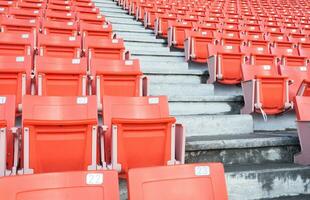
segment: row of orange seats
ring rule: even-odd
[[[15,127],[15,96],[0,96],[1,128],[2,129],[0,158],[6,162],[1,162],[0,175],[9,175],[56,172],[69,171],[109,169],[117,170],[125,178],[129,169],[140,167],[168,165],[172,165],[184,163],[185,145],[185,137],[182,125],[176,123],[175,118],[169,115],[168,102],[167,97],[163,96],[141,97],[132,97],[102,96],[102,125],[99,121],[97,111],[97,96],[36,96],[24,95],[22,99],[22,117],[21,128]],[[147,151],[140,151],[147,148]]]
[[[128,200],[135,200],[157,199],[160,194],[160,199],[164,200],[175,199],[203,199],[224,200],[228,200],[225,184],[224,170],[221,164],[215,163],[201,163],[197,164],[179,165],[175,166],[155,167],[133,169],[129,171],[128,180]],[[7,200],[15,200],[16,197],[26,199],[39,200],[51,198],[54,199],[63,199],[86,200],[84,199],[99,200],[107,199],[110,200],[120,200],[119,183],[117,172],[109,170],[102,170],[98,171],[86,171],[76,172],[54,173],[37,174],[29,176],[24,176],[5,178],[0,179],[0,187],[1,197]]]

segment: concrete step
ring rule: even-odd
[[[138,25],[142,26],[142,23],[138,21],[136,21],[130,18],[126,18],[112,17],[107,16],[106,18],[113,24],[127,24]]]
[[[202,83],[202,79],[201,75],[195,75],[197,74],[191,75],[188,74],[184,75],[178,75],[168,74],[170,75],[164,74],[161,74],[157,75],[147,75],[149,83],[150,84],[166,83],[170,83],[189,84],[200,84]]]
[[[268,115],[267,121],[264,121],[264,120],[261,114],[257,113],[253,114],[254,124],[254,129],[260,131],[272,131],[285,130],[289,130],[296,129],[296,118],[295,113],[293,110],[291,111],[276,115]]]
[[[256,133],[237,135],[226,135],[204,136],[199,136],[187,137],[186,142],[186,162],[190,163],[201,162],[222,162],[226,165],[239,164],[255,164],[278,163],[292,163],[294,160],[294,154],[299,152],[299,146],[298,137],[296,132],[287,132],[289,133],[281,132],[277,134],[268,132],[256,132]]]
[[[108,18],[112,17],[113,18],[128,19],[132,19],[133,21],[134,17],[135,16],[126,15],[128,14],[121,12],[123,13],[117,12],[103,12],[104,16]],[[100,9],[101,11],[101,8]]]
[[[115,23],[114,25],[114,23],[112,24],[113,30],[121,29],[123,30],[127,29],[129,31],[127,32],[140,31],[148,31],[145,29],[141,28],[141,25],[139,24],[119,24]]]
[[[277,198],[285,196],[295,195],[299,195],[301,194],[306,195],[310,195],[310,189],[309,185],[310,181],[310,166],[303,166],[292,164],[284,164],[274,164],[252,165],[240,165],[225,167],[226,173],[226,179],[228,187],[229,199],[232,200],[255,200],[267,198]]]
[[[100,4],[97,5],[99,6],[97,6],[104,15],[106,15],[108,13],[117,13],[121,14],[122,13],[127,15],[128,11],[120,9],[119,7],[114,8],[108,7],[110,8],[100,6]]]
[[[253,120],[251,115],[183,115],[185,116],[180,115],[176,115],[177,121],[185,126],[186,130],[186,134],[188,137],[193,136],[202,136],[223,135],[244,134],[248,134],[253,133]]]
[[[152,31],[151,30],[143,29],[136,29],[131,27],[131,29],[125,28],[123,27],[125,26],[123,26],[119,24],[120,25],[112,25],[113,29],[113,31],[117,33],[122,32],[126,32],[141,33],[152,33]]]
[[[242,90],[242,89],[241,85],[225,85],[217,83],[214,84],[215,88],[215,94],[218,95],[243,95]]]
[[[169,97],[169,106],[171,115],[180,115],[184,116],[189,115],[223,115],[240,114],[240,110],[242,99],[240,96],[184,96]]]
[[[153,43],[166,44],[166,41],[163,39],[157,39],[153,37],[149,36],[150,37],[138,37],[134,35],[130,34],[125,37],[123,37],[124,41],[137,42],[149,43]],[[143,44],[139,44],[142,46],[140,47],[145,47],[147,46],[143,46]],[[122,33],[118,33],[121,35],[122,35]]]
[[[169,51],[169,48],[167,48],[167,45],[162,43],[151,43],[139,42],[129,41],[125,41],[125,44],[128,49],[133,48],[139,48],[147,46],[147,48],[152,49],[165,49],[165,51]]]
[[[139,61],[144,61],[161,62],[173,62],[177,63],[175,62],[183,63],[184,61],[184,57],[168,56],[162,57],[164,56],[159,56],[145,55],[147,56],[141,55],[136,55],[138,56],[133,56],[133,58],[137,58],[141,60]]]
[[[209,84],[153,84],[149,85],[149,94],[152,95],[158,95],[177,96],[202,96],[213,95],[213,85]]]
[[[302,195],[290,196],[282,196],[275,198],[269,198],[259,199],[262,200],[308,200],[310,199],[310,195],[306,195],[300,194]]]
[[[140,59],[141,70],[145,73],[147,74],[158,75],[185,75],[192,76],[194,75],[205,76],[205,72],[203,70],[199,69],[189,69],[188,64],[185,62],[165,61],[151,60],[152,61],[145,59]]]

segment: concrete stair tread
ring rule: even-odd
[[[161,51],[150,49],[131,49],[130,51],[132,55],[137,55],[135,56],[142,55],[149,55],[153,56],[170,57],[184,57],[184,54],[177,52],[168,52],[164,50],[166,49],[164,49]]]
[[[293,196],[283,196],[275,198],[266,198],[260,200],[308,200],[310,199],[310,195],[306,195],[302,194],[301,195]]]
[[[169,83],[165,83],[161,84],[160,83],[156,84],[152,84],[148,86],[149,94],[152,95],[160,95],[177,96],[188,95],[190,94],[194,96],[211,95],[213,95],[213,91],[214,91],[213,85],[207,84],[181,84]]]
[[[262,132],[260,133],[256,132],[254,133],[246,134],[224,135],[202,136],[195,136],[186,138],[186,149],[190,151],[199,150],[223,149],[240,148],[247,148],[279,146],[292,145],[298,145],[298,137],[296,132],[284,132],[274,133]]]
[[[242,115],[238,114],[226,115],[208,115],[203,114],[199,115],[175,115],[178,123],[182,123],[185,127],[187,136],[195,136],[218,135],[227,135],[242,134],[246,134],[253,133],[253,120],[251,115]]]
[[[229,174],[238,173],[250,173],[257,172],[262,173],[266,172],[279,171],[285,172],[286,171],[290,171],[307,170],[309,174],[308,174],[310,178],[310,166],[305,166],[292,163],[267,163],[265,164],[260,164],[240,165],[231,165],[225,166],[225,173],[231,173]]]
[[[237,96],[230,95],[232,96],[218,96],[214,95],[216,96],[175,96],[169,97],[169,102],[228,102],[243,101],[243,97],[241,96],[235,95]]]

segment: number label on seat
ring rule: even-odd
[[[87,173],[86,180],[86,184],[89,185],[101,185],[103,182],[103,174],[95,173],[89,173],[88,175]]]
[[[210,170],[209,166],[196,166],[195,169],[195,175],[198,176],[206,176],[210,175]]]

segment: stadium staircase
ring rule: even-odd
[[[293,155],[299,151],[299,144],[296,132],[295,117],[294,113],[289,112],[268,118],[266,123],[260,114],[248,115],[240,115],[240,109],[243,105],[243,101],[241,87],[235,86],[223,86],[205,83],[208,77],[207,66],[184,62],[184,52],[178,51],[170,51],[164,39],[157,39],[152,30],[144,28],[143,24],[135,20],[134,16],[129,15],[128,12],[111,0],[95,0],[96,5],[112,24],[114,32],[125,41],[126,47],[131,53],[131,57],[140,59],[142,71],[148,77],[149,85],[149,95],[169,95],[170,111],[186,128],[186,163],[212,161],[219,161],[225,163],[226,178],[228,186],[229,200],[256,199],[310,199],[310,167],[293,164]],[[125,183],[122,181],[122,198],[126,199]]]

